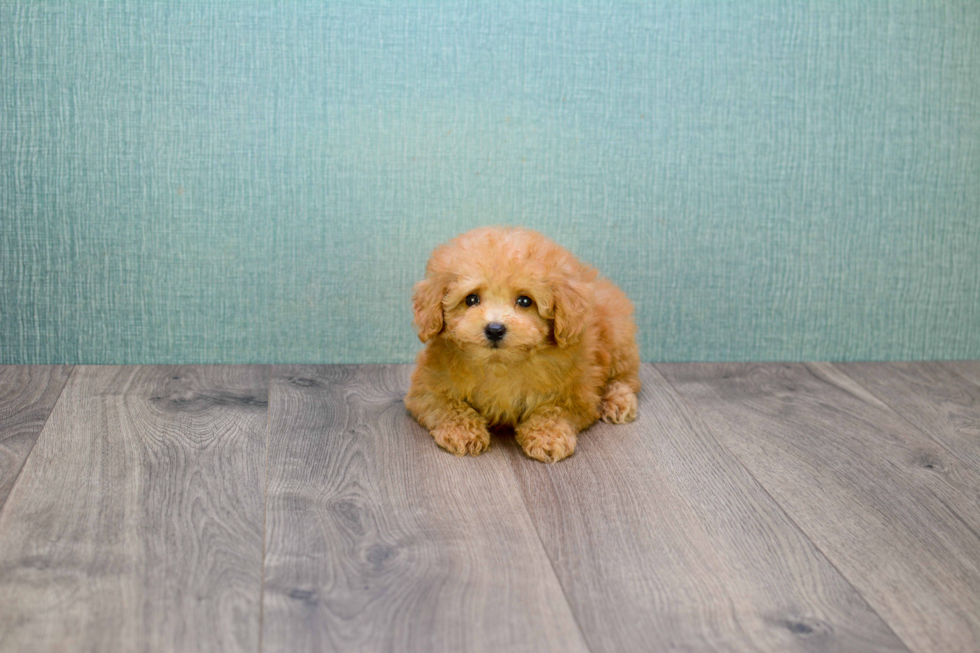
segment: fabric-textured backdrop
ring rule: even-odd
[[[0,0],[0,363],[272,362],[406,362],[420,346],[411,328],[409,293],[433,245],[473,226],[490,223],[524,224],[549,234],[622,285],[635,301],[645,360],[980,358],[980,2],[955,2],[573,2],[275,2],[171,1],[43,2]]]

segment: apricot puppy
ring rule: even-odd
[[[574,453],[577,433],[599,420],[622,424],[636,418],[639,360],[630,301],[616,286],[549,239],[533,231],[517,228],[479,228],[463,234],[434,250],[427,265],[425,278],[414,286],[414,321],[421,341],[428,344],[419,355],[405,404],[441,447],[457,455],[477,455],[489,447],[491,426],[513,426],[518,442],[528,456],[544,462],[556,462]]]

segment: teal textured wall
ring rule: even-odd
[[[0,1],[0,363],[274,362],[409,362],[419,347],[411,328],[409,293],[433,245],[468,228],[487,223],[521,224],[548,233],[622,285],[637,303],[643,357],[648,360],[980,358],[980,2],[931,2],[513,2],[61,2]]]

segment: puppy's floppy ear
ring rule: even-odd
[[[579,341],[585,329],[587,317],[593,306],[593,299],[591,291],[591,285],[569,278],[561,278],[552,285],[554,326],[554,338],[559,347],[565,348]]]
[[[415,284],[413,291],[414,323],[418,331],[419,338],[423,343],[427,342],[441,331],[443,327],[443,309],[442,302],[445,292],[445,286],[441,279],[431,276]]]

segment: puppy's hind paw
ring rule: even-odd
[[[437,444],[447,451],[457,456],[478,455],[490,447],[490,434],[485,428],[481,430],[468,428],[457,425],[447,425],[435,429],[431,433]]]
[[[600,407],[600,418],[607,423],[622,424],[635,420],[638,412],[638,402],[636,394],[625,384],[617,382],[610,385],[603,398]]]

